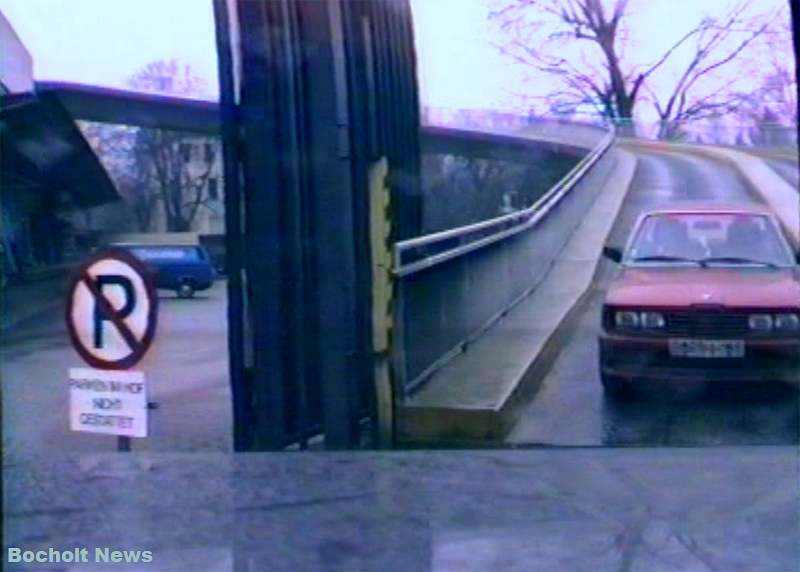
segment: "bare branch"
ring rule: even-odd
[[[646,93],[661,117],[668,118],[698,112],[699,107],[719,109],[722,103],[729,100],[725,94],[716,90],[698,97],[694,92],[701,80],[739,58],[760,36],[769,33],[770,22],[751,28],[746,20],[751,1],[740,2],[723,18],[718,20],[706,19],[680,36],[654,61],[642,67],[626,65],[624,46],[628,0],[605,1],[601,0],[509,0],[506,5],[490,14],[508,39],[497,49],[517,62],[558,79],[554,84],[551,96],[568,102],[579,100],[601,105],[604,114],[613,119],[630,119],[641,93]],[[696,49],[668,93],[657,95],[648,84],[650,78],[692,40],[696,40]],[[599,49],[603,58],[588,60],[584,51],[580,53],[579,59],[565,57],[562,47],[575,40],[581,40]],[[737,34],[747,34],[732,46],[728,45]]]
[[[652,64],[643,72],[639,74],[639,78],[645,79],[658,69],[662,65],[666,62],[673,53],[688,40],[700,31],[700,27],[696,27],[688,32],[672,45],[657,61]]]

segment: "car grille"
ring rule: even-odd
[[[718,313],[701,313],[676,312],[665,314],[666,324],[665,332],[670,335],[692,337],[741,337],[749,335],[748,314]]]

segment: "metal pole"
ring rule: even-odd
[[[288,409],[292,396],[290,347],[297,342],[288,335],[287,323],[295,317],[287,302],[287,260],[291,253],[287,246],[286,229],[283,223],[287,215],[285,193],[295,192],[296,161],[301,156],[293,142],[296,101],[291,97],[291,84],[296,79],[296,70],[289,68],[285,56],[296,38],[285,22],[285,1],[265,1],[237,0],[236,5],[239,26],[242,81],[239,108],[239,124],[241,147],[243,227],[246,238],[242,262],[246,275],[245,339],[246,379],[241,398],[246,400],[247,419],[236,426],[248,431],[247,450],[282,450],[288,442]]]
[[[233,430],[234,450],[239,451],[247,450],[251,444],[249,394],[246,386],[244,356],[244,331],[243,254],[241,214],[241,190],[239,149],[237,102],[230,29],[231,23],[227,0],[213,0],[214,9],[220,98],[219,102],[223,159],[223,174],[224,180],[226,265],[228,306],[227,310],[228,334],[229,372],[233,404]]]

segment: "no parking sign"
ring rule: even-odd
[[[96,254],[80,267],[69,288],[66,312],[66,319],[71,341],[77,352],[90,366],[100,369],[120,370],[129,368],[138,363],[151,345],[156,331],[158,298],[148,268],[129,252],[117,248]]]
[[[128,437],[147,437],[147,412],[146,387],[144,373],[135,371],[125,371],[140,361],[152,343],[155,334],[157,321],[157,295],[148,268],[130,253],[120,249],[110,249],[96,254],[79,268],[69,287],[66,309],[66,321],[71,341],[79,355],[94,369],[75,368],[69,369],[70,405],[70,426],[72,430],[117,435],[121,438],[120,449],[129,450]]]

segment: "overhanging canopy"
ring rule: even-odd
[[[3,185],[7,190],[16,186],[37,187],[43,192],[66,192],[75,206],[83,208],[95,206],[116,200],[120,198],[108,174],[66,110],[53,95],[26,93],[0,96],[0,151]]]

